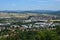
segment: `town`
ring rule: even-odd
[[[0,31],[7,29],[8,30],[13,30],[14,32],[15,28],[19,27],[18,28],[23,31],[28,30],[26,31],[30,30],[29,31],[35,30],[36,32],[36,28],[38,30],[44,30],[44,29],[48,30],[52,30],[56,29],[55,26],[58,25],[60,26],[60,22],[59,24],[60,20],[60,16],[48,15],[44,14],[46,15],[40,14],[34,14],[30,13],[24,14],[19,14],[15,13],[17,14],[12,13],[8,14],[10,13],[0,13],[1,14],[0,19]],[[3,15],[3,16],[2,17],[2,15]]]
[[[60,40],[60,0],[0,0],[0,40]]]
[[[51,39],[52,40],[56,40],[60,39],[60,16],[58,15],[54,15],[46,14],[44,13],[45,14],[32,13],[28,12],[30,13],[23,13],[17,12],[19,13],[15,12],[17,13],[13,12],[12,13],[10,12],[0,12],[0,40],[50,40]],[[51,36],[51,37],[50,38],[50,36]],[[40,37],[41,37],[41,38],[40,39]],[[58,38],[57,39],[57,37],[58,37]],[[44,39],[42,39],[42,38],[43,38]],[[54,38],[55,39],[53,39],[53,38]]]

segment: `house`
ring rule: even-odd
[[[41,28],[52,26],[50,25],[54,23],[52,22],[38,22],[36,23],[32,26],[38,28],[43,27]]]

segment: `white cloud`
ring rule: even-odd
[[[31,1],[42,2],[47,2],[49,0],[28,0],[26,1]]]
[[[13,6],[16,6],[16,4],[14,3],[10,4]]]
[[[60,0],[54,0],[59,2],[60,2]]]
[[[60,0],[56,0],[56,1],[60,1]]]

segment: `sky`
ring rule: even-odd
[[[60,0],[0,0],[0,10],[60,10]]]

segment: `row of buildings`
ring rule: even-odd
[[[16,19],[17,21],[16,22],[20,22],[21,21],[22,23],[28,23],[28,24],[22,24],[22,25],[19,25],[19,24],[13,24],[11,25],[11,22],[10,22],[7,20],[8,22],[7,23],[0,23],[0,32],[1,30],[8,29],[8,30],[12,30],[18,27],[20,30],[25,30],[25,29],[32,29],[32,28],[37,28],[37,29],[49,29],[49,28],[55,28],[56,25],[59,25],[59,23],[55,23],[53,21],[50,21],[50,20],[53,20],[54,17],[51,16],[30,16],[29,18],[25,19],[22,20],[20,19],[20,20]],[[32,23],[29,23],[29,22],[32,22]],[[15,19],[15,18],[14,18]],[[10,20],[10,19],[9,20]],[[15,22],[15,21],[14,21]]]

